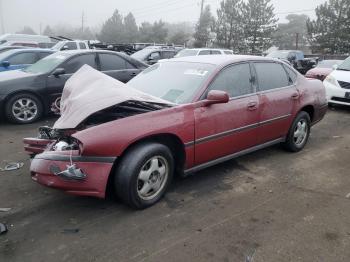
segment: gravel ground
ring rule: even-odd
[[[242,261],[256,262],[313,261],[350,261],[350,109],[340,107],[329,111],[325,119],[313,128],[309,143],[304,151],[297,154],[286,153],[278,145],[205,170],[185,179],[176,179],[164,200],[147,210],[135,211],[113,201],[71,196],[58,191],[43,187],[31,181],[29,174],[29,161],[22,147],[22,137],[35,135],[38,126],[52,123],[54,118],[31,125],[19,126],[0,123],[0,167],[7,161],[24,161],[24,167],[19,170],[10,172],[0,172],[0,208],[12,208],[7,212],[0,212],[0,222],[8,224],[9,232],[0,236],[0,261],[52,262],[57,261]]]

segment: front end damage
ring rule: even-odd
[[[61,106],[61,116],[56,122],[53,128],[40,126],[37,138],[24,138],[24,149],[32,157],[30,169],[32,179],[42,185],[62,190],[71,194],[84,196],[105,197],[108,179],[114,164],[118,156],[105,156],[102,151],[100,155],[93,156],[84,154],[84,144],[73,136],[79,132],[104,123],[115,121],[117,127],[119,119],[163,109],[171,106],[158,99],[123,86],[123,84],[86,66],[73,75],[67,83],[63,92]],[[86,83],[95,83],[85,85],[83,90],[79,79]],[[103,134],[96,134],[96,136],[103,136]],[[105,89],[101,95],[101,89]]]

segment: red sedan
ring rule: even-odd
[[[319,80],[308,80],[288,65],[278,60],[267,58],[248,56],[199,56],[172,59],[163,61],[149,68],[125,85],[88,70],[79,77],[73,76],[66,86],[61,105],[62,115],[53,128],[41,127],[39,138],[24,139],[25,147],[30,154],[35,155],[30,167],[32,179],[46,186],[60,189],[72,194],[105,198],[107,188],[112,188],[123,202],[134,208],[145,208],[154,204],[164,195],[170,184],[174,174],[187,175],[205,168],[272,145],[281,143],[288,151],[297,152],[302,150],[307,143],[312,126],[323,118],[327,109],[327,104],[324,87]],[[86,88],[83,93],[79,88]]]

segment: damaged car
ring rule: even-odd
[[[38,138],[24,138],[25,150],[33,157],[30,169],[32,179],[40,184],[76,195],[105,198],[110,189],[124,202],[134,208],[140,209],[148,207],[160,200],[167,190],[175,174],[185,176],[208,167],[275,144],[281,144],[290,151],[297,152],[303,149],[307,143],[312,126],[323,118],[327,109],[327,102],[324,88],[319,80],[307,79],[288,65],[279,60],[250,56],[198,56],[166,60],[146,69],[126,85],[103,74],[86,65],[69,79],[63,92],[61,106],[61,116],[53,126],[40,128]]]

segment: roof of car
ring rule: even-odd
[[[220,65],[230,63],[254,60],[271,61],[279,61],[278,59],[268,58],[259,56],[237,55],[205,55],[201,56],[192,56],[175,58],[165,61],[174,62],[182,62],[203,63],[216,65]]]
[[[22,49],[10,49],[6,51],[3,53],[2,54],[6,55],[10,55],[18,53],[23,51],[38,52],[47,52],[54,53],[54,51],[49,49],[33,48],[24,48]]]

